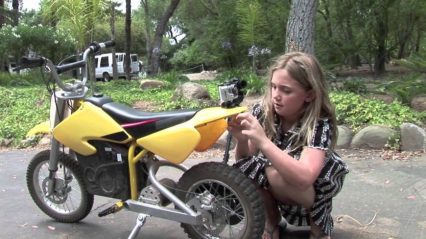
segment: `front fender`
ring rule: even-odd
[[[49,134],[51,133],[50,124],[50,120],[43,122],[35,126],[31,129],[30,129],[26,135],[27,139],[29,137],[33,137],[37,135],[38,134]]]

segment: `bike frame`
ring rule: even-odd
[[[201,212],[196,212],[172,192],[160,183],[156,176],[156,174],[161,167],[165,166],[174,168],[184,172],[189,169],[180,163],[185,160],[188,155],[194,148],[185,149],[184,152],[177,156],[175,161],[163,160],[159,160],[156,155],[170,160],[170,154],[161,154],[158,150],[150,148],[145,141],[153,141],[154,146],[156,143],[156,138],[166,136],[167,138],[167,133],[163,133],[154,137],[145,137],[140,139],[132,138],[124,142],[128,150],[128,165],[130,193],[130,198],[124,201],[116,202],[114,212],[123,208],[139,213],[136,224],[129,238],[134,238],[144,223],[148,215],[192,225],[200,225],[204,222]],[[60,88],[63,89],[53,93],[51,103],[50,124],[51,142],[49,160],[49,182],[48,195],[53,194],[55,187],[55,175],[58,169],[59,158],[62,149],[65,145],[54,137],[56,127],[68,117],[73,115],[80,106],[87,93],[88,89],[85,85],[88,80],[93,84],[94,76],[94,68],[91,59],[93,59],[93,49],[87,48],[84,53],[82,61],[75,63],[83,68],[81,84],[77,85],[77,88],[63,84],[59,79],[55,66],[50,60],[46,59],[46,68],[51,74]],[[200,110],[194,117],[186,122],[175,126],[174,130],[183,130],[176,132],[182,133],[183,137],[189,134],[191,136],[196,132],[198,139],[193,141],[195,150],[202,151],[208,149],[226,128],[226,119],[247,109],[243,107],[230,108],[224,109],[220,107],[214,108]],[[148,170],[148,179],[152,186],[175,205],[177,209],[172,209],[164,206],[142,202],[138,193],[138,162],[144,163]],[[224,159],[226,164],[229,156],[230,140],[228,136]],[[76,153],[80,153],[75,147],[73,151],[70,147],[68,154],[77,161]],[[219,128],[224,130],[222,131],[212,132],[214,128]],[[69,104],[73,106],[71,110],[68,109]],[[148,182],[146,185],[141,185],[142,188],[148,186]]]

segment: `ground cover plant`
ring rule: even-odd
[[[39,72],[27,75],[0,75],[0,93],[2,97],[0,103],[0,139],[11,139],[11,146],[28,146],[21,143],[28,131],[37,124],[47,120],[49,116],[50,95],[43,84],[45,80]],[[263,91],[264,79],[246,71],[234,71],[221,74],[214,80],[196,81],[206,87],[210,94],[212,99],[210,103],[185,100],[171,100],[177,85],[186,82],[187,78],[176,72],[161,75],[157,78],[168,83],[163,88],[139,89],[139,80],[128,81],[124,80],[111,81],[106,83],[96,82],[96,91],[101,92],[117,101],[133,106],[137,101],[149,102],[156,107],[151,111],[160,111],[187,108],[200,108],[217,104],[219,98],[217,90],[217,86],[227,80],[233,75],[244,79],[249,78],[249,94],[258,95]],[[363,126],[370,124],[381,124],[396,128],[403,122],[409,122],[418,124],[424,127],[426,116],[425,112],[421,113],[413,111],[409,107],[397,100],[390,104],[377,100],[368,99],[359,94],[346,91],[332,91],[331,99],[335,105],[339,124],[344,124],[356,130]]]

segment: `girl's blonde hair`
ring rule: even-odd
[[[317,122],[320,118],[329,118],[331,125],[331,143],[330,148],[333,148],[336,142],[337,134],[336,116],[333,105],[331,103],[328,94],[324,74],[318,61],[314,56],[300,52],[291,52],[280,56],[275,60],[273,65],[269,69],[267,88],[263,101],[263,108],[265,111],[265,119],[263,122],[263,126],[267,135],[271,139],[276,138],[278,133],[275,128],[275,120],[276,114],[273,108],[271,92],[271,81],[273,73],[277,70],[281,69],[285,69],[291,77],[295,80],[307,91],[312,90],[315,99],[310,102],[305,102],[305,108],[300,121],[301,125],[300,132],[295,140],[294,149],[298,147],[308,145],[311,141],[314,134],[315,126]]]

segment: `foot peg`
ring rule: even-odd
[[[110,214],[115,213],[119,211],[125,206],[125,202],[121,201],[120,201],[116,203],[110,207],[98,213],[98,216],[101,217],[106,216]]]

